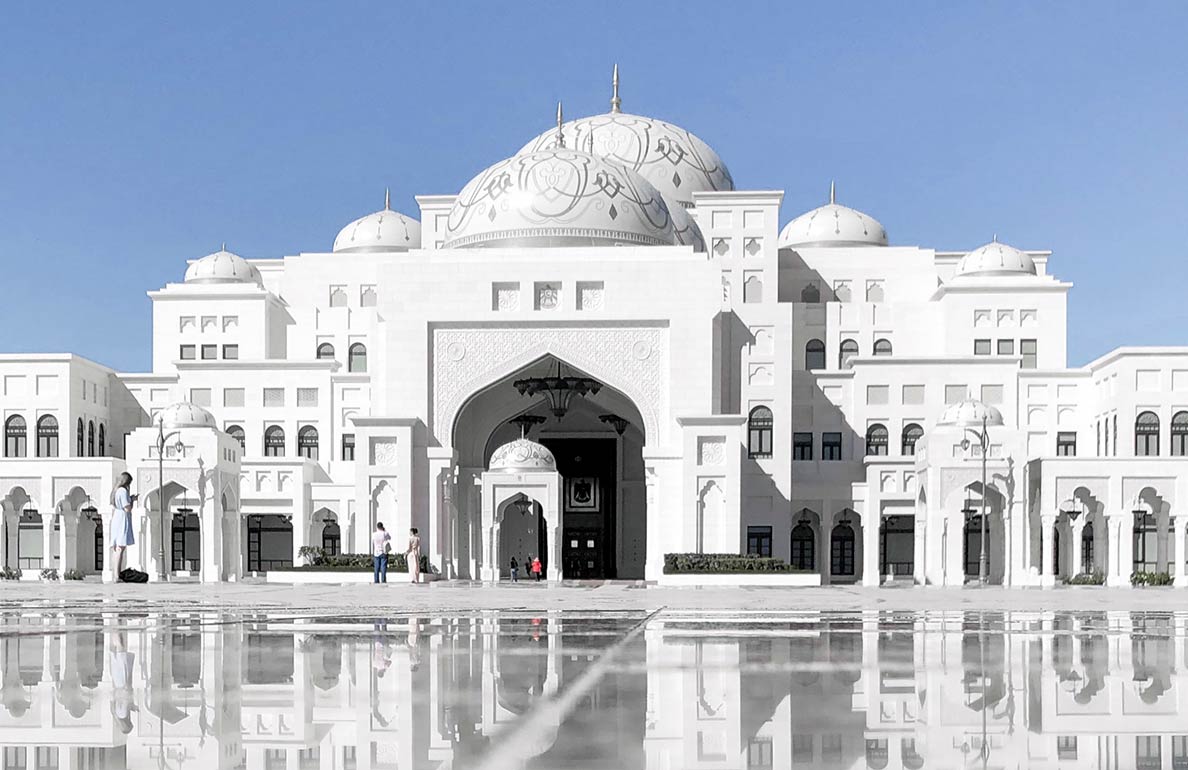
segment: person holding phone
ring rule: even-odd
[[[132,507],[138,496],[130,493],[132,478],[128,472],[122,472],[119,477],[116,486],[111,495],[111,510],[106,531],[110,533],[112,558],[110,559],[112,572],[112,582],[120,582],[120,574],[124,568],[126,548],[135,544],[132,522]]]

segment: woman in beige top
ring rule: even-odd
[[[419,582],[420,570],[421,543],[417,528],[411,528],[406,554],[412,583],[415,584]]]

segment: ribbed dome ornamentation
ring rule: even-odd
[[[799,216],[791,221],[781,230],[778,240],[779,247],[881,246],[888,246],[887,234],[882,224],[865,213],[836,203],[834,186],[831,182],[829,203]]]
[[[184,278],[185,283],[204,284],[231,283],[247,283],[262,284],[262,278],[258,269],[237,254],[227,251],[225,245],[220,250],[192,262],[186,270]]]
[[[1037,269],[1033,259],[1026,253],[1009,245],[999,242],[995,236],[991,243],[986,244],[968,253],[958,264],[956,276],[1037,275]]]
[[[333,246],[333,253],[364,253],[402,251],[421,248],[421,226],[420,221],[390,209],[390,196],[386,190],[384,209],[362,217],[345,226],[336,237]]]
[[[188,402],[178,402],[167,407],[159,413],[156,420],[162,423],[165,429],[200,428],[217,428],[217,423],[213,415],[204,408]]]
[[[557,471],[555,458],[551,451],[543,445],[525,438],[518,438],[497,448],[492,455],[489,465],[489,470],[494,471],[518,472],[533,471]]]

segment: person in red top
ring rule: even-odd
[[[542,580],[542,564],[539,557],[533,557],[531,564],[531,570],[537,581]]]

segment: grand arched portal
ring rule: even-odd
[[[478,574],[474,566],[481,551],[481,534],[475,531],[482,503],[471,479],[476,479],[487,469],[494,450],[528,431],[531,437],[553,452],[562,480],[560,522],[561,532],[560,567],[566,579],[643,579],[646,557],[646,494],[643,457],[645,438],[644,420],[633,402],[611,383],[600,382],[597,392],[573,397],[562,414],[556,414],[545,395],[521,394],[513,383],[521,379],[556,375],[559,365],[564,376],[586,377],[590,375],[549,354],[477,392],[461,409],[452,434],[459,467],[455,553],[468,552],[472,576]],[[530,426],[510,421],[523,417],[537,418]]]

